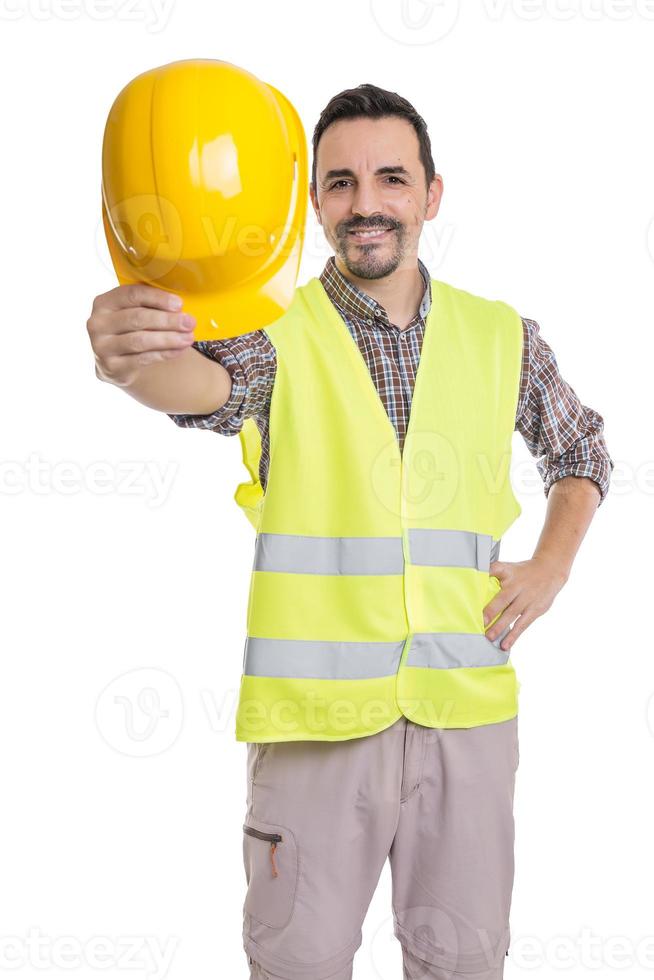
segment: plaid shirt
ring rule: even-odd
[[[555,480],[571,475],[591,478],[600,490],[600,506],[608,491],[613,464],[603,438],[603,416],[583,404],[559,372],[554,353],[540,335],[537,321],[523,318],[523,356],[515,428],[522,434],[543,480],[545,496]],[[342,274],[330,256],[319,279],[356,342],[403,449],[424,334],[426,317],[431,305],[430,275],[422,260],[417,261],[426,286],[420,307],[410,324],[403,331],[389,321],[386,311]],[[276,367],[276,350],[263,329],[223,340],[195,342],[193,346],[206,356],[221,362],[232,378],[232,390],[227,403],[209,415],[169,414],[178,426],[207,429],[226,435],[238,434],[246,418],[253,416],[261,434],[262,451],[259,472],[260,482],[265,491],[269,462],[269,412]]]

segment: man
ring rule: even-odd
[[[269,691],[294,709],[312,691],[353,692],[354,722],[342,725],[268,716],[259,731],[242,716],[237,737],[248,742],[248,800],[243,843],[248,886],[244,909],[244,943],[252,978],[280,980],[349,980],[362,923],[387,856],[391,863],[395,933],[401,943],[405,978],[503,977],[513,879],[513,791],[518,759],[517,714],[513,670],[506,662],[517,637],[549,607],[565,583],[581,541],[609,486],[611,467],[600,414],[583,405],[561,374],[535,320],[432,279],[416,253],[423,224],[438,213],[444,183],[435,171],[426,123],[399,95],[368,84],[335,95],[321,114],[313,136],[312,206],[334,252],[284,323],[227,340],[192,343],[192,321],[168,293],[145,286],[121,286],[96,298],[88,325],[100,379],[122,386],[133,397],[184,425],[234,435],[254,419],[261,444],[253,456],[264,501],[251,594],[241,699],[268,707]],[[479,454],[495,464],[515,427],[537,460],[547,498],[547,518],[532,558],[517,562],[496,561],[499,534],[520,513],[507,481],[497,491],[477,481],[465,460]],[[445,470],[434,473],[435,498],[426,510],[401,480],[436,460]],[[386,642],[347,644],[367,631]],[[387,669],[367,667],[388,654]],[[373,699],[381,713],[363,715]],[[413,644],[403,643],[408,621]]]

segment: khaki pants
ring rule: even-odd
[[[353,958],[362,941],[361,928],[387,856],[391,862],[393,930],[401,945],[405,980],[455,980],[500,980],[510,940],[509,918],[514,872],[513,788],[519,760],[517,719],[466,729],[430,729],[403,718],[375,735],[334,742],[306,740],[268,743],[247,743],[247,807],[242,838],[247,889],[243,911],[243,940],[252,980],[351,980]]]

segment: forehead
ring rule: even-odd
[[[378,119],[360,118],[341,120],[330,125],[323,134],[318,145],[317,169],[321,174],[330,169],[348,167],[355,172],[375,169],[380,166],[402,164],[409,170],[420,167],[418,137],[411,123],[404,118],[391,116]]]

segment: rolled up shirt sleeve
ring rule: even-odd
[[[265,415],[268,411],[276,367],[275,348],[263,330],[258,330],[232,338],[216,341],[197,341],[192,346],[205,356],[217,361],[229,372],[232,385],[230,395],[225,404],[209,414],[202,415],[166,413],[180,427],[207,429],[225,435],[235,435],[239,433],[246,418]]]
[[[546,497],[554,482],[566,476],[587,477],[594,481],[600,493],[599,507],[607,496],[614,463],[609,454],[603,433],[604,419],[597,411],[583,404],[572,387],[561,376],[553,350],[540,334],[539,323],[523,317],[523,333],[524,337],[522,381],[515,428],[521,433],[531,453],[536,459],[536,465],[543,481]]]

